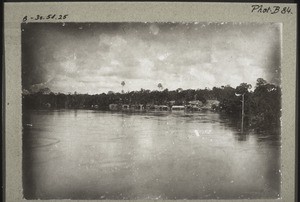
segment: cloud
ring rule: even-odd
[[[257,78],[262,77],[272,81],[278,81],[278,74],[273,73],[280,67],[280,24],[226,23],[125,23],[65,24],[65,26],[51,24],[33,25],[23,27],[26,33],[22,36],[23,46],[22,64],[23,70],[23,87],[28,89],[33,86],[48,87],[54,92],[58,92],[101,93],[111,90],[117,92],[121,90],[120,83],[123,79],[126,83],[125,88],[129,90],[150,89],[157,89],[157,84],[162,83],[165,88],[173,89],[182,88],[200,88],[227,85],[235,86],[243,82],[255,84]],[[30,39],[34,33],[39,33],[40,37],[36,36],[36,40]]]

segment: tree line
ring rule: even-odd
[[[244,105],[245,119],[247,124],[252,126],[265,127],[275,126],[276,127],[280,125],[281,107],[281,91],[280,86],[272,84],[261,78],[258,78],[256,84],[255,88],[246,83],[242,83],[238,86],[234,88],[228,85],[225,86],[201,89],[188,89],[184,90],[180,88],[176,90],[170,90],[166,89],[162,90],[162,84],[159,85],[159,90],[152,90],[141,89],[138,91],[125,92],[117,93],[111,92],[91,95],[87,94],[79,94],[75,92],[73,94],[55,93],[52,92],[48,89],[42,89],[36,93],[23,93],[22,99],[23,105],[23,109],[89,109],[96,107],[100,110],[109,110],[109,104],[131,104],[170,105],[171,102],[176,105],[184,105],[190,101],[195,100],[199,100],[205,104],[207,100],[218,100],[220,103],[214,110],[228,114],[228,115],[237,117],[241,115],[242,105],[240,94],[244,96]],[[122,88],[125,84],[125,82],[121,82]]]

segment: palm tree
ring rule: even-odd
[[[179,88],[175,91],[180,92],[184,91],[183,90],[182,88]]]
[[[122,93],[124,93],[123,87],[125,86],[125,81],[123,81],[121,82],[122,88]]]
[[[163,87],[161,83],[158,83],[158,87],[161,91],[163,88]]]

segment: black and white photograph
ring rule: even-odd
[[[22,175],[23,197],[27,199],[126,200],[148,200],[255,199],[281,199],[281,159],[282,133],[281,127],[282,91],[281,87],[282,39],[282,23],[274,22],[213,22],[207,21],[167,22],[36,22],[21,23],[22,142]]]

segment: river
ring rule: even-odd
[[[135,113],[107,112],[90,110],[34,110],[23,112],[23,185],[25,198],[30,199],[239,199],[280,198],[280,168],[280,136],[269,132],[257,133],[253,131],[239,132],[239,124],[216,112],[187,113],[181,112],[174,113],[170,112]]]

